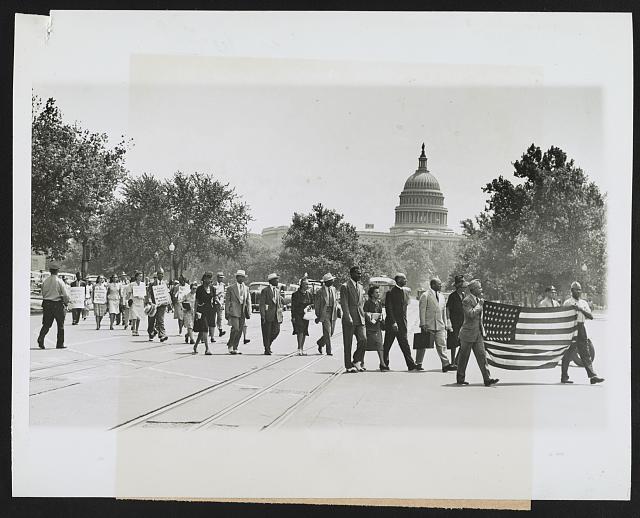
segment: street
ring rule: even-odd
[[[212,345],[213,356],[205,356],[202,344],[197,355],[177,332],[177,322],[169,312],[166,319],[169,341],[149,342],[145,332],[146,322],[141,323],[141,336],[134,337],[120,326],[110,332],[107,318],[98,332],[92,314],[77,326],[70,326],[70,313],[65,321],[66,350],[55,350],[55,323],[46,338],[46,350],[37,349],[36,339],[42,317],[31,315],[30,420],[31,426],[74,426],[110,429],[161,427],[187,430],[241,427],[248,430],[269,430],[279,428],[296,428],[382,426],[459,428],[469,426],[537,427],[594,426],[592,415],[604,415],[610,378],[601,386],[591,386],[584,370],[573,365],[569,371],[575,385],[559,385],[560,368],[536,371],[512,371],[492,369],[492,376],[501,379],[497,386],[485,388],[473,355],[467,370],[468,387],[455,386],[455,373],[442,373],[435,350],[427,351],[423,373],[407,373],[397,342],[392,348],[390,359],[391,372],[379,372],[376,352],[366,352],[367,373],[343,374],[341,323],[336,326],[333,357],[318,354],[315,342],[320,335],[320,326],[312,325],[305,345],[307,356],[297,356],[289,313],[285,313],[281,333],[273,345],[273,356],[263,356],[259,314],[252,314],[247,335],[251,342],[240,346],[243,355],[228,356],[226,346],[228,333]],[[601,314],[586,326],[596,348],[595,370],[605,378],[611,352],[604,339],[606,321]],[[410,335],[417,327],[417,300],[409,306]]]

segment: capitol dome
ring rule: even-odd
[[[395,225],[391,229],[391,233],[420,232],[453,232],[447,226],[447,210],[444,206],[444,198],[437,180],[428,170],[424,144],[423,144],[417,170],[406,180],[403,190],[400,195],[400,202],[395,211]]]

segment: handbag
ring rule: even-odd
[[[434,348],[435,338],[435,334],[431,331],[427,330],[426,333],[419,332],[414,334],[413,347],[414,350],[421,349],[429,349]]]
[[[191,306],[189,302],[182,302],[182,304],[183,310],[188,311],[192,310],[191,309]]]

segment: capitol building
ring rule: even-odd
[[[393,247],[407,240],[420,240],[425,242],[429,248],[447,243],[457,243],[465,237],[453,232],[448,226],[448,211],[444,204],[444,197],[436,177],[428,170],[424,144],[423,144],[416,171],[407,178],[399,198],[399,204],[395,209],[395,225],[387,232],[375,231],[372,224],[365,225],[365,230],[357,230],[360,242],[370,244],[384,243]],[[264,242],[271,246],[279,246],[289,226],[280,226],[264,228],[261,235]]]

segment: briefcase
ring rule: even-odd
[[[421,332],[414,334],[413,346],[413,350],[430,348],[434,348],[435,339],[435,335],[432,331],[427,331],[426,334]]]

